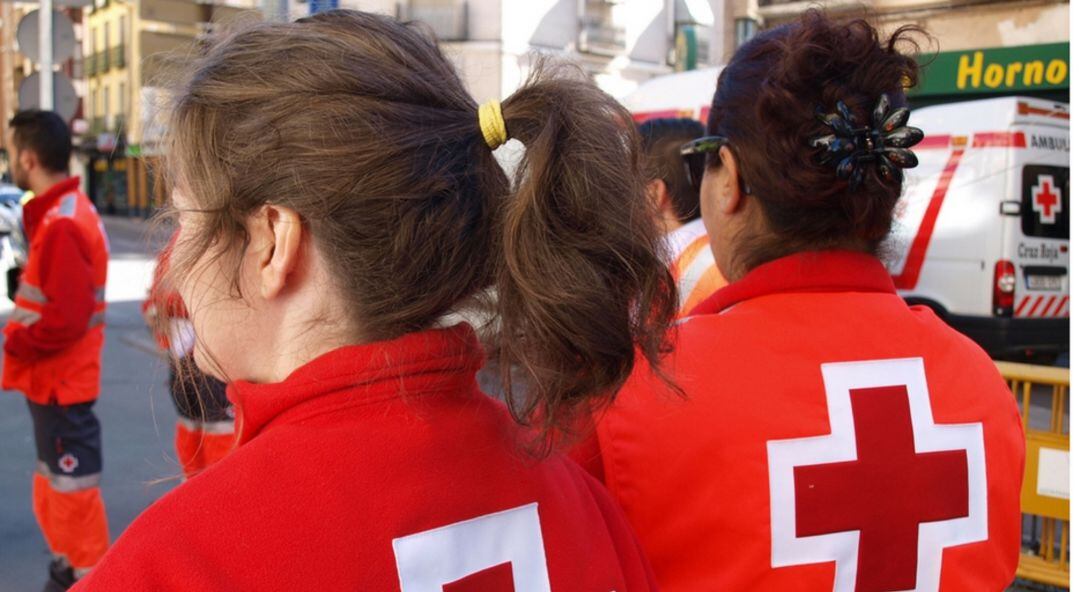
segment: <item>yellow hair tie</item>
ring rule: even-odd
[[[508,138],[505,123],[502,114],[500,101],[493,99],[479,106],[479,124],[485,140],[488,146],[493,150],[507,142]]]

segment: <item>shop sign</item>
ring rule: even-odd
[[[1065,89],[1069,88],[1069,46],[1068,42],[1036,45],[979,49],[940,53],[923,68],[920,85],[908,93],[913,96],[988,93],[1016,94],[1024,91]]]

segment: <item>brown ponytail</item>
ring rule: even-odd
[[[500,330],[495,338],[504,391],[516,418],[551,429],[584,403],[608,401],[632,368],[636,347],[654,365],[676,303],[673,283],[658,255],[658,242],[640,174],[637,136],[629,114],[576,70],[545,68],[502,105],[508,133],[526,146],[525,155],[512,184],[482,137],[477,104],[428,33],[384,16],[340,10],[289,23],[251,23],[209,44],[188,81],[177,92],[169,123],[168,172],[199,204],[208,220],[204,232],[182,251],[234,257],[245,246],[243,219],[265,202],[297,210],[335,275],[333,287],[350,317],[326,321],[348,328],[355,341],[383,340],[432,327],[443,317],[495,288]],[[191,261],[176,260],[173,275],[191,273]],[[527,392],[512,392],[512,367]]]
[[[522,418],[539,412],[546,426],[557,424],[562,414],[596,397],[609,400],[631,371],[636,345],[654,365],[662,346],[662,331],[674,313],[676,301],[672,279],[657,257],[659,240],[644,191],[638,139],[630,114],[576,69],[540,67],[520,90],[503,102],[508,133],[526,146],[525,155],[514,181],[515,193],[505,205],[501,241],[502,260],[496,279],[499,302],[501,368],[505,387],[514,364],[523,368],[532,390],[516,411]]]

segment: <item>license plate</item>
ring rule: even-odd
[[[1027,277],[1027,286],[1029,290],[1050,291],[1057,291],[1061,290],[1063,283],[1063,276],[1055,276],[1033,275]]]

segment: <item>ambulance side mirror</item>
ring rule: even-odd
[[[1013,201],[1008,200],[1000,202],[1000,214],[1006,216],[1020,216],[1022,209],[1022,203],[1018,201]]]

